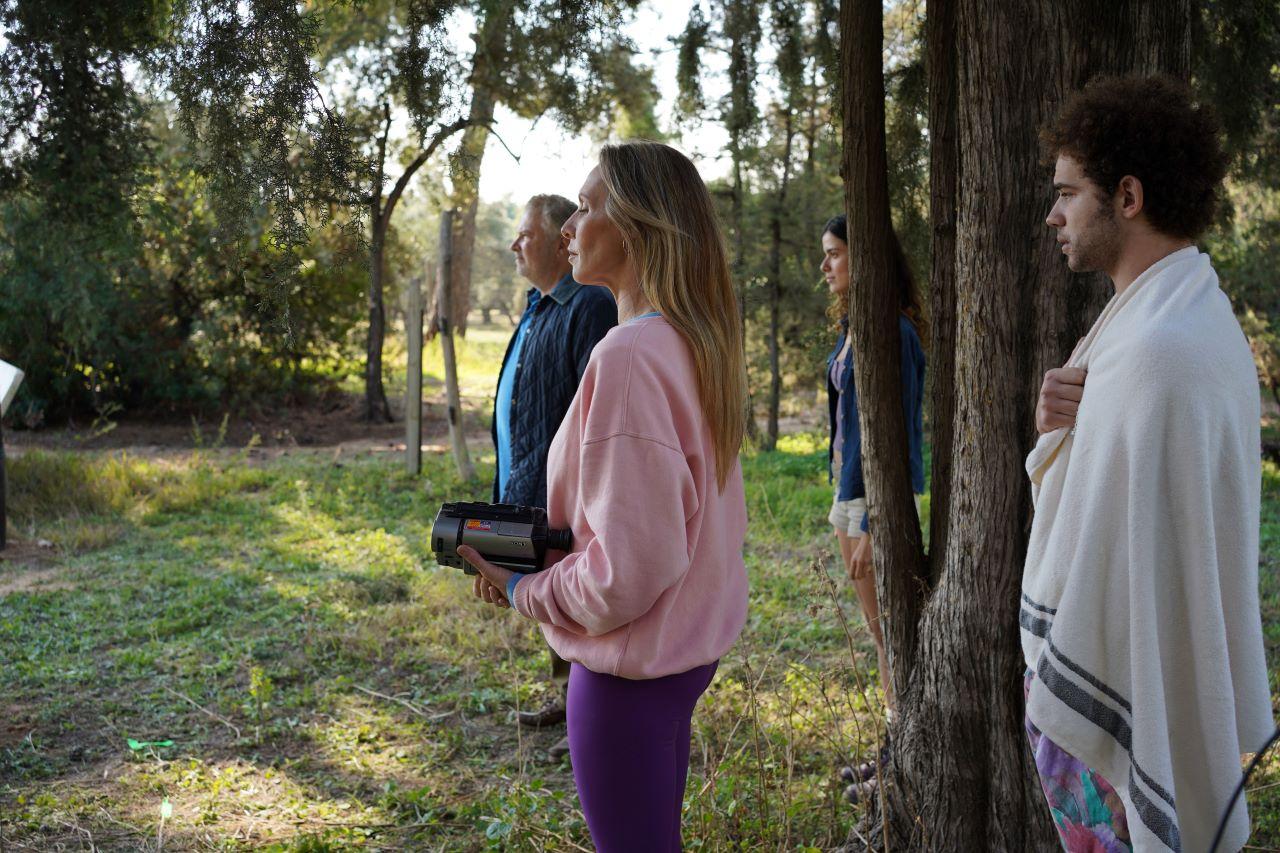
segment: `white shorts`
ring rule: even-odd
[[[845,533],[851,538],[856,539],[863,535],[862,522],[867,510],[865,498],[861,498],[845,501],[839,501],[837,492],[833,498],[833,504],[828,516],[828,520],[837,532]],[[921,495],[914,495],[918,517],[921,509]]]
[[[853,538],[859,538],[863,533],[861,526],[866,513],[866,502],[864,497],[846,501],[839,501],[837,492],[834,497],[832,507],[828,516],[828,520],[837,532],[844,533]]]

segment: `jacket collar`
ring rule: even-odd
[[[574,280],[571,272],[565,274],[557,283],[549,293],[548,295],[560,305],[564,305],[568,303],[583,285]]]

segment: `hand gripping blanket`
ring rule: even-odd
[[[1240,755],[1258,750],[1273,730],[1257,590],[1260,496],[1260,399],[1250,350],[1207,256],[1190,246],[1161,259],[1112,300],[1067,363],[1088,372],[1075,427],[1043,435],[1026,461],[1036,507],[1022,589],[1020,620],[1025,663],[1037,673],[1026,705],[1029,718],[1047,737],[1111,781],[1124,803],[1134,849],[1207,852],[1222,813],[1241,775]],[[1227,826],[1221,850],[1237,851],[1249,838],[1249,816],[1240,800]]]

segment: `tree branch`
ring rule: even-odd
[[[469,126],[471,122],[463,117],[448,125],[443,126],[435,133],[430,142],[410,163],[396,182],[380,214],[380,218],[385,222],[389,220],[399,199],[413,175],[430,157],[447,138]]]

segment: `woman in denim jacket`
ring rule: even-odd
[[[821,268],[833,298],[829,314],[840,327],[840,338],[827,360],[830,439],[830,479],[834,486],[833,505],[828,517],[839,541],[842,561],[855,589],[877,650],[880,682],[883,688],[888,718],[893,718],[895,699],[889,677],[872,561],[871,536],[867,526],[866,495],[861,456],[861,437],[848,322],[850,280],[846,218],[840,214],[826,224],[822,238],[824,257]],[[918,499],[924,490],[923,445],[923,398],[925,359],[922,338],[927,337],[927,328],[919,293],[896,235],[890,231],[890,246],[899,285],[902,393],[905,422],[908,433],[912,487]],[[851,784],[845,793],[854,803],[874,789],[878,767],[888,759],[887,739],[876,761],[842,769],[842,776]]]

